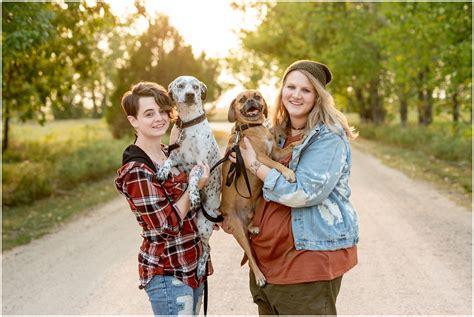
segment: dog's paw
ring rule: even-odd
[[[171,169],[173,165],[173,163],[171,159],[166,159],[163,164],[159,169],[157,172],[157,176],[158,180],[162,181],[167,180],[171,172]]]
[[[254,235],[258,235],[260,231],[260,228],[257,226],[249,225],[248,230],[250,234]]]
[[[264,287],[266,284],[266,280],[263,276],[263,278],[259,279],[256,280],[257,285],[260,287]]]
[[[296,181],[296,177],[294,172],[292,170],[288,169],[289,170],[284,170],[282,173],[283,177],[284,176],[287,181],[292,182],[292,183]]]
[[[255,281],[256,279],[256,283],[259,287],[263,287],[267,284],[265,276],[260,272],[255,273],[254,271]]]

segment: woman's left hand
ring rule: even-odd
[[[256,152],[255,151],[250,141],[247,137],[243,138],[244,143],[244,147],[241,145],[239,146],[246,168],[250,168],[249,167],[253,162],[257,160]],[[235,152],[232,152],[229,156],[229,160],[234,163],[236,163],[236,156]]]

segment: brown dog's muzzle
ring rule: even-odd
[[[241,109],[240,111],[242,115],[248,118],[258,117],[261,114],[263,107],[260,103],[253,99],[249,99],[245,101],[244,105]]]

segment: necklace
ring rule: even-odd
[[[306,125],[303,126],[299,128],[296,128],[290,125],[291,127],[291,129],[299,131],[300,130],[304,130],[302,129],[306,128]]]

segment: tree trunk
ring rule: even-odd
[[[408,108],[408,104],[406,96],[404,93],[400,93],[399,95],[400,107],[399,111],[400,115],[400,122],[402,127],[406,127],[407,125]]]
[[[362,90],[360,87],[354,89],[358,106],[359,106],[359,114],[361,122],[366,123],[371,121],[370,110],[370,109],[367,105],[367,103],[364,98]]]
[[[109,98],[108,93],[107,86],[107,82],[105,79],[105,82],[103,86],[103,97],[101,103],[101,116],[105,116],[105,114],[107,110],[107,99]]]
[[[384,112],[383,105],[381,102],[381,97],[380,99],[378,88],[379,90],[379,82],[378,78],[374,79],[370,82],[370,109],[372,120],[375,124],[380,124],[384,122],[385,113]]]
[[[92,100],[93,104],[92,115],[93,118],[98,118],[98,111],[97,102],[95,94],[94,87],[92,87]]]
[[[9,128],[10,114],[9,103],[7,102],[5,103],[4,104],[5,108],[4,117],[3,137],[2,144],[2,149],[3,151],[7,150],[9,143]]]
[[[458,92],[456,91],[452,96],[452,107],[453,105],[452,112],[453,122],[457,123],[459,122],[460,112],[460,106],[459,102],[457,98],[458,96]]]
[[[433,113],[432,94],[432,89],[426,89],[424,92],[424,120],[423,124],[426,126],[432,123],[433,121]]]
[[[420,72],[418,76],[419,81],[417,89],[417,93],[418,99],[417,105],[418,123],[420,125],[424,125],[424,120],[425,122],[424,115],[423,107],[424,95],[424,89],[423,85],[424,81],[424,72]]]

